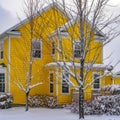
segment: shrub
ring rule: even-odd
[[[13,102],[13,96],[11,94],[5,93],[7,94],[1,94],[0,97],[0,108],[2,109],[6,109],[10,107],[11,107],[11,105]]]
[[[53,108],[57,106],[57,98],[53,96],[43,95],[36,95],[34,96],[30,96],[29,99],[29,105],[32,107],[48,107]]]
[[[93,100],[85,103],[84,106],[84,111],[86,115],[99,115],[103,114],[116,115],[120,115],[120,95],[114,95],[110,96],[100,96]],[[78,113],[79,113],[78,108],[79,104],[78,106],[78,102],[73,102],[70,107],[71,111],[71,112]]]

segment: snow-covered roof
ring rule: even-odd
[[[65,9],[61,8],[63,7],[59,5],[55,2],[52,3],[42,9],[38,12],[37,13],[35,16],[36,17],[40,15],[44,12],[48,10],[53,7],[59,11],[66,17],[67,17],[68,21],[70,18],[69,17],[70,15],[63,10]],[[7,36],[5,35],[11,32],[15,32],[17,31],[18,32],[17,29],[29,21],[27,17],[26,19],[25,19],[19,23],[10,28],[1,34],[0,35],[0,41],[2,37],[3,38],[5,36]],[[16,34],[17,34],[17,33],[16,33]]]
[[[74,64],[70,62],[64,62],[66,63],[62,62],[52,62],[47,64],[46,63],[45,68],[54,68],[63,67],[65,65],[72,68],[74,65],[79,68],[80,68],[80,63],[74,63]],[[85,68],[88,68],[98,70],[106,70],[107,68],[107,66],[103,64],[97,64],[85,63],[84,67],[85,65]]]

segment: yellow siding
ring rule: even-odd
[[[120,85],[120,77],[119,76],[117,77],[113,77],[113,83],[116,84]]]
[[[33,78],[32,79],[32,84],[38,83],[39,82],[43,82],[43,84],[32,89],[30,93],[30,95],[34,95],[39,94],[44,95],[49,94],[49,71],[44,70],[44,66],[48,63],[53,61],[52,57],[51,56],[51,45],[49,40],[48,39],[48,35],[53,31],[56,29],[56,25],[58,27],[62,25],[66,22],[66,20],[63,16],[63,15],[53,8],[52,8],[47,11],[44,12],[41,16],[37,17],[34,21],[36,26],[34,31],[39,31],[39,34],[35,33],[34,34],[34,38],[40,39],[42,43],[42,58],[40,59],[34,59],[33,63],[32,74]],[[25,94],[13,83],[20,81],[23,85],[25,87],[27,72],[29,69],[29,64],[30,38],[30,30],[29,23],[26,23],[26,24],[20,27],[19,29],[21,32],[21,37],[19,38],[12,38],[11,41],[11,92],[14,96],[14,103],[25,103]],[[55,20],[54,14],[55,15],[57,16]],[[25,29],[28,28],[28,31]],[[39,25],[37,24],[35,23],[39,23]],[[55,84],[54,87],[56,87]],[[57,24],[52,24],[55,23]],[[56,92],[55,90],[54,93]]]

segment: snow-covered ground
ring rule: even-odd
[[[79,120],[78,117],[78,115],[70,112],[69,110],[65,109],[55,109],[39,108],[29,108],[31,109],[27,112],[26,113],[24,107],[13,107],[15,108],[5,109],[0,109],[0,120]],[[88,115],[90,116],[85,116],[85,120],[120,120],[120,116],[108,116],[104,115],[100,116],[99,114],[99,116],[91,115],[92,116]]]

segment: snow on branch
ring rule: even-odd
[[[18,88],[24,92],[26,92],[26,91],[22,84],[20,83],[14,82],[14,83]]]
[[[29,89],[31,89],[42,84],[43,84],[43,82],[39,82],[33,85],[29,85]]]

